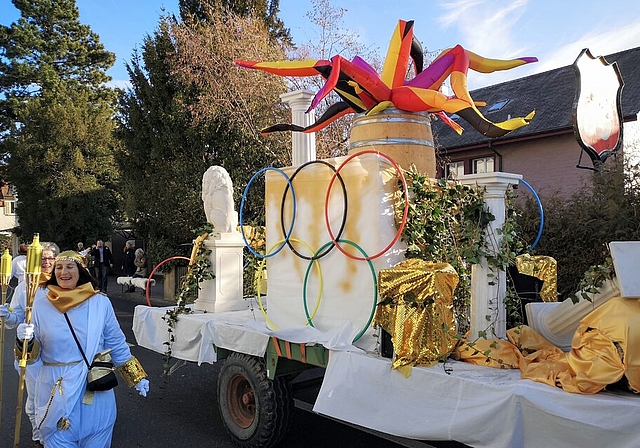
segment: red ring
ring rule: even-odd
[[[150,274],[146,285],[145,292],[146,299],[149,307],[152,307],[150,299],[150,281],[157,269],[167,262],[174,260],[185,260],[190,261],[190,258],[182,256],[175,256],[167,258],[154,267]]]
[[[331,240],[344,255],[355,260],[368,261],[380,257],[385,253],[398,241],[402,234],[408,218],[409,202],[408,188],[406,180],[402,170],[398,164],[389,156],[377,150],[365,150],[352,154],[343,161],[334,172],[328,187],[325,199],[325,224]],[[328,212],[329,200],[332,187],[337,176],[345,165],[353,158],[367,153],[374,154],[381,156],[390,162],[394,167],[399,175],[402,182],[405,201],[402,220],[394,239],[383,249],[379,252],[370,256],[364,257],[358,257],[347,252],[338,242],[331,229]]]

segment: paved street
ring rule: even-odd
[[[227,435],[217,410],[216,385],[220,364],[198,366],[190,362],[178,369],[168,380],[163,377],[163,362],[162,355],[136,346],[132,330],[133,309],[138,304],[146,304],[145,298],[139,293],[123,293],[113,277],[109,283],[109,294],[121,325],[132,347],[132,351],[141,361],[150,376],[150,395],[146,398],[139,397],[135,390],[126,388],[122,383],[116,388],[118,404],[118,418],[115,428],[112,446],[116,448],[171,448],[200,447],[224,448],[234,446]],[[366,447],[389,448],[403,446],[300,409],[296,409],[290,433],[280,446],[284,448]],[[13,356],[10,350],[15,337],[15,331],[7,331],[5,337],[5,354],[0,448],[11,447],[14,433],[18,376],[13,368]],[[21,447],[31,447],[29,422],[25,414],[22,419]],[[160,282],[151,293],[153,306],[163,306],[168,304],[162,301],[162,286]]]

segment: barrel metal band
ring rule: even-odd
[[[372,146],[373,147],[377,146],[396,145],[413,145],[428,146],[433,147],[433,141],[425,139],[401,138],[387,138],[385,139],[371,139],[363,141],[350,142],[348,148],[349,150],[359,148]]]
[[[424,116],[420,118],[414,117],[403,117],[375,116],[375,115],[370,117],[354,119],[352,127],[363,125],[372,124],[395,123],[414,123],[423,125],[430,124],[429,118]]]

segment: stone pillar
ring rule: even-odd
[[[205,240],[204,244],[206,249],[211,251],[209,257],[215,278],[201,283],[198,298],[194,304],[194,309],[203,311],[214,312],[234,311],[247,309],[247,303],[243,298],[243,252],[244,242],[240,232],[225,232],[223,233],[216,233]]]
[[[308,127],[315,122],[315,111],[306,112],[310,105],[312,100],[315,95],[312,91],[306,90],[300,90],[280,95],[280,99],[290,106],[292,114],[292,124],[304,127]],[[306,162],[311,161],[316,159],[316,150],[315,133],[292,132],[292,157],[291,162],[292,166],[298,166]]]
[[[495,272],[490,269],[485,258],[480,263],[472,266],[471,290],[470,331],[469,339],[482,338],[483,334],[487,338],[506,338],[506,309],[504,301],[506,293],[506,276],[504,271]],[[504,225],[506,214],[505,194],[509,185],[517,185],[522,176],[515,174],[499,172],[465,175],[458,181],[464,185],[485,188],[484,201],[488,211],[494,215],[495,220],[491,222],[485,232],[489,245],[489,250],[498,251],[502,237],[497,231]]]

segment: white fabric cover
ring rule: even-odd
[[[270,335],[295,343],[321,344],[330,349],[329,364],[313,411],[335,418],[389,434],[422,440],[454,440],[476,447],[504,448],[531,447],[599,447],[604,446],[637,448],[640,444],[640,398],[629,393],[602,392],[594,396],[579,395],[521,378],[519,370],[502,370],[452,361],[432,367],[414,367],[409,378],[390,368],[391,360],[367,353],[349,344],[353,328],[348,324],[325,334],[311,327],[273,331],[268,329],[258,309],[223,313],[197,313],[180,316],[176,329],[172,357],[189,361],[212,363],[216,361],[214,345],[230,350],[257,356],[264,356]],[[170,309],[140,305],[135,308],[133,328],[139,345],[163,354],[168,339],[167,324],[161,317]]]
[[[332,352],[321,390],[314,407],[315,412],[386,433],[415,439],[436,441],[453,440],[478,448],[552,447],[556,448],[595,447],[637,448],[640,444],[640,399],[629,393],[602,392],[593,396],[574,394],[544,384],[521,379],[520,370],[503,370],[453,361],[431,367],[413,367],[410,378],[390,369],[390,360],[360,353]]]

